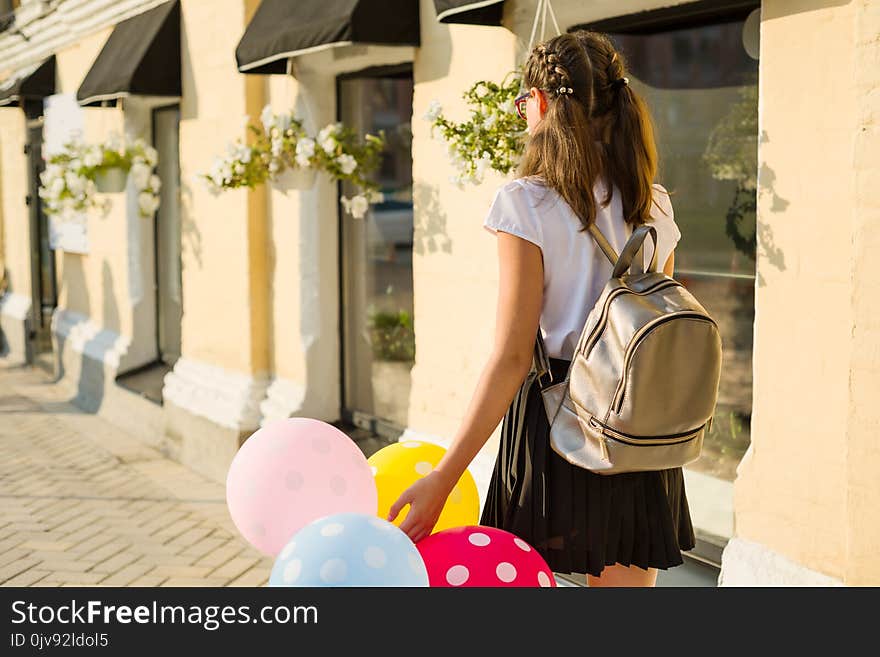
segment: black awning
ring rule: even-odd
[[[180,14],[179,0],[171,1],[117,24],[78,90],[77,97],[80,105],[95,105],[105,101],[133,94],[140,95],[181,97]]]
[[[405,45],[419,46],[420,29],[418,0],[297,0],[263,0],[253,17],[236,49],[236,58],[239,72],[259,74],[287,73],[287,63],[289,58],[322,49],[350,44]]]
[[[15,104],[27,99],[42,99],[55,93],[56,71],[56,62],[55,55],[51,55],[47,59],[19,70],[0,84],[0,106]]]
[[[445,23],[451,23],[500,26],[504,7],[504,0],[434,0],[438,21]]]

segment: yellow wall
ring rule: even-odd
[[[429,20],[422,20],[422,44],[416,55],[413,118],[413,175],[415,215],[413,265],[416,354],[410,402],[410,426],[449,440],[458,428],[493,340],[497,282],[496,241],[481,225],[496,190],[506,181],[501,175],[488,175],[482,185],[460,189],[448,180],[456,172],[449,162],[445,142],[430,137],[430,124],[422,118],[433,98],[440,101],[447,115],[462,120],[468,112],[461,93],[479,79],[500,79],[514,67],[516,48],[514,35],[506,29],[448,25]],[[422,16],[431,16],[430,3],[422,2]],[[479,67],[473,66],[476,52],[480,57]]]
[[[226,143],[245,134],[241,119],[250,111],[259,114],[263,101],[263,78],[239,75],[234,64],[233,53],[247,22],[246,11],[253,11],[255,1],[221,0],[210,2],[186,0],[182,3],[183,37],[183,94],[180,131],[182,198],[182,276],[184,307],[182,330],[182,350],[184,357],[248,374],[267,369],[266,305],[265,214],[261,207],[264,189],[227,191],[214,197],[195,175],[209,170],[215,156],[222,155]]]
[[[867,256],[879,242],[867,229],[870,214],[876,220],[878,94],[867,91],[877,88],[877,38],[880,14],[866,2],[844,3],[834,0],[765,0],[761,27],[758,274],[754,358],[754,402],[751,449],[741,465],[735,487],[736,535],[757,542],[807,568],[852,583],[880,582],[880,563],[868,556],[870,544],[875,557],[880,516],[876,494],[880,456],[875,435],[879,417],[875,397],[880,385],[876,299],[878,287]]]
[[[90,212],[87,225],[88,253],[82,254],[57,251],[58,307],[84,315],[92,320],[99,326],[124,335],[132,335],[133,328],[128,289],[127,251],[121,247],[127,243],[125,193],[112,194],[109,213]],[[75,94],[112,30],[108,28],[95,33],[56,53],[57,71],[57,93]],[[88,143],[103,141],[112,133],[123,134],[123,116],[121,108],[84,108],[84,140]]]
[[[856,4],[854,92],[859,100],[856,121],[854,157],[855,218],[853,234],[853,251],[851,260],[853,327],[849,388],[851,392],[846,483],[848,514],[846,582],[877,585],[880,581],[880,564],[876,561],[880,541],[880,441],[878,435],[880,416],[877,399],[880,383],[880,312],[877,303],[880,298],[880,279],[875,268],[876,256],[880,251],[880,199],[877,194],[880,189],[880,5],[870,0],[861,0]]]
[[[27,193],[27,158],[23,152],[26,139],[25,114],[19,107],[2,107],[0,111],[0,234],[0,267],[6,267],[9,291],[30,297],[31,292],[29,220],[25,197]]]

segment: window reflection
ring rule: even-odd
[[[655,122],[661,169],[657,179],[671,191],[676,221],[683,234],[676,251],[675,274],[719,322],[723,342],[724,360],[715,419],[701,458],[689,468],[731,481],[750,440],[754,306],[757,150],[757,61],[748,56],[743,46],[743,21],[646,34],[611,35],[627,60],[632,85],[648,102]]]

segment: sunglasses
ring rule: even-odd
[[[517,97],[514,101],[515,108],[518,115],[522,120],[526,120],[526,110],[527,102],[530,97],[530,92],[527,92]]]

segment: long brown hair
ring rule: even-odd
[[[583,30],[558,36],[534,47],[523,69],[525,87],[542,89],[549,98],[546,113],[527,143],[519,169],[519,176],[539,176],[567,202],[586,228],[596,219],[596,204],[592,189],[601,175],[607,191],[602,206],[611,202],[614,185],[620,191],[625,222],[638,225],[648,221],[654,200],[652,186],[659,167],[652,120],[645,101],[623,80],[627,75],[624,59],[605,34]]]

